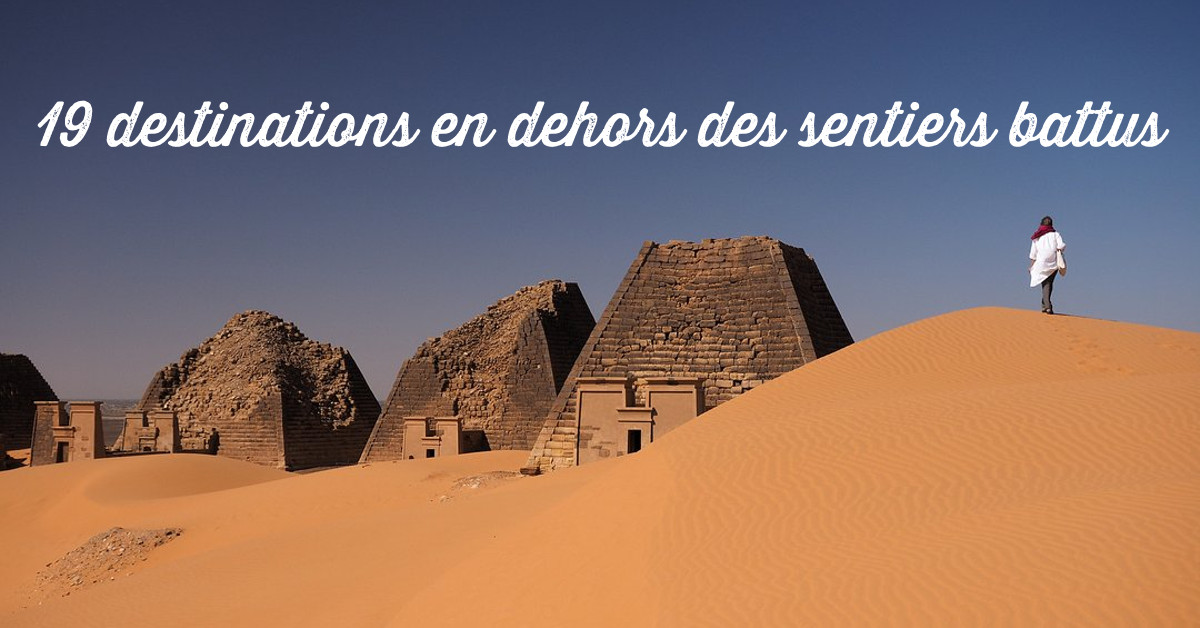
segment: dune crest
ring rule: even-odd
[[[527,588],[491,586],[483,604],[498,623],[542,625],[564,616],[584,625],[837,625],[886,622],[957,625],[989,620],[1010,622],[1173,623],[1200,610],[1195,584],[1200,578],[1200,539],[1190,533],[1200,518],[1200,335],[1127,324],[988,308],[935,317],[868,339],[774,381],[699,418],[585,488],[554,521],[530,523],[521,563],[503,560],[509,550],[498,547],[455,569],[399,612],[393,624],[455,625],[469,617],[438,605],[457,589],[472,590],[488,582],[518,580],[533,564],[553,573]]]

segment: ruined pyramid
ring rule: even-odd
[[[365,462],[401,459],[403,451],[403,419],[407,416],[459,416],[462,421],[465,451],[530,448],[573,363],[596,322],[577,285],[552,279],[520,290],[489,307],[486,312],[437,338],[428,339],[402,366],[360,461]]]
[[[690,381],[700,398],[692,402],[692,415],[712,408],[760,384],[854,342],[814,261],[803,250],[763,236],[691,242],[645,243],[595,327],[551,409],[535,443],[527,467],[528,472],[546,471],[633,451],[641,447],[641,432],[626,445],[585,425],[582,430],[577,412],[579,381],[626,388],[630,407],[614,411],[627,414],[616,421],[653,420],[633,417],[639,409],[653,416],[646,404],[647,383],[663,385],[674,383],[670,378]],[[650,428],[661,433],[663,426]]]
[[[54,401],[58,399],[54,392],[29,358],[25,355],[0,353],[0,458],[5,448],[18,449],[28,448],[31,444],[35,412],[35,401]]]
[[[181,442],[185,450],[210,449],[218,454],[280,468],[297,469],[356,463],[381,408],[350,354],[343,348],[308,340],[295,325],[263,311],[249,311],[234,316],[216,334],[155,375],[137,408],[145,412],[159,407],[179,412]]]

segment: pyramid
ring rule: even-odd
[[[20,354],[0,354],[0,433],[3,447],[15,449],[31,447],[36,401],[57,401],[57,396],[28,357]],[[4,450],[0,448],[0,458]]]
[[[591,312],[577,284],[550,279],[522,289],[490,306],[486,312],[437,338],[429,339],[402,365],[381,416],[362,455],[361,463],[401,459],[403,451],[404,416],[458,416],[462,421],[465,451],[508,449],[529,449],[595,322]]]
[[[249,311],[234,316],[216,334],[155,375],[136,409],[143,412],[159,408],[179,412],[180,439],[185,450],[209,450],[221,455],[279,468],[298,469],[356,463],[381,408],[350,354],[345,349],[309,340],[296,326],[264,311]]]
[[[577,409],[580,381],[619,391],[623,385],[630,401],[621,421],[634,421],[639,410],[649,414],[646,391],[678,382],[690,382],[697,399],[691,402],[691,416],[712,408],[778,376],[854,342],[814,261],[802,250],[765,236],[691,242],[645,243],[595,327],[543,425],[526,468],[528,473],[541,472],[623,453],[624,445],[617,445],[586,426],[581,430]],[[631,439],[628,449],[637,451]]]

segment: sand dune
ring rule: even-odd
[[[988,308],[947,314],[885,333],[817,361],[718,408],[629,457],[532,478],[458,479],[519,468],[525,456],[514,451],[382,464],[291,476],[219,458],[172,456],[100,461],[0,473],[0,621],[18,625],[115,624],[252,625],[746,625],[979,624],[1179,625],[1200,617],[1200,335],[1121,323]],[[182,537],[155,550],[139,569],[61,596],[31,590],[39,568],[113,525],[184,529]]]

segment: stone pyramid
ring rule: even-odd
[[[633,406],[646,405],[647,378],[684,378],[703,391],[693,413],[708,410],[760,384],[854,342],[814,261],[802,250],[765,236],[692,242],[645,243],[595,327],[552,408],[533,447],[527,470],[531,473],[571,466],[587,460],[621,454],[621,448],[594,439],[594,432],[580,429],[577,411],[579,381],[631,381]]]
[[[281,468],[296,469],[355,463],[379,415],[380,406],[350,354],[344,349],[307,339],[296,326],[264,311],[249,311],[234,316],[219,332],[155,375],[136,410],[149,411],[158,407],[179,412],[181,442],[185,450],[214,449],[217,454]]]
[[[57,396],[29,358],[25,355],[0,353],[0,436],[0,458],[5,448],[22,449],[31,447],[34,419],[36,410],[34,403],[38,401],[58,401]]]
[[[401,459],[403,451],[403,419],[407,416],[458,416],[462,421],[465,451],[531,448],[547,414],[595,323],[591,312],[577,285],[551,279],[520,290],[489,307],[486,312],[460,326],[422,344],[414,355],[402,365],[370,440],[363,453],[361,462]]]

